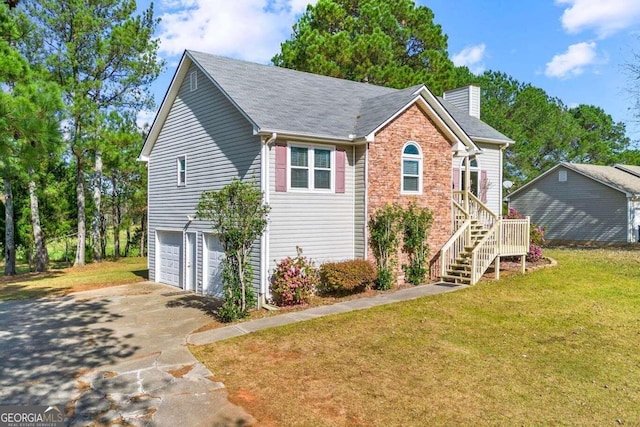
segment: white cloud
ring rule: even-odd
[[[316,3],[305,0],[165,0],[162,6],[166,12],[161,15],[161,22],[159,26],[159,37],[161,41],[160,52],[169,56],[180,55],[184,49],[189,49],[263,63],[268,62],[280,49],[280,44],[290,36],[292,27],[299,15],[305,11],[308,3]]]
[[[570,6],[564,10],[561,20],[563,26],[568,33],[578,33],[584,30],[592,29],[599,38],[604,38],[616,32],[640,23],[640,1],[636,0],[556,0],[556,4]]]
[[[453,63],[457,66],[466,66],[475,74],[479,74],[483,72],[485,68],[484,63],[482,62],[485,56],[486,46],[483,42],[482,44],[466,47],[461,51],[451,57]]]
[[[136,122],[139,129],[143,129],[148,128],[151,126],[156,115],[156,111],[141,110],[143,111],[139,111],[136,117]]]
[[[583,73],[586,66],[594,64],[598,62],[595,42],[582,42],[569,46],[565,53],[556,55],[546,64],[545,75],[548,77],[562,78],[562,79],[578,75]]]

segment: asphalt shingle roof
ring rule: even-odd
[[[631,165],[617,164],[616,163],[615,167],[622,170],[626,172],[628,172],[637,176],[640,177],[640,166]]]
[[[343,139],[366,136],[394,115],[415,98],[422,85],[400,90],[270,66],[232,59],[190,50],[188,54],[260,129]],[[511,140],[482,121],[470,116],[444,100],[439,98],[444,107],[466,133],[473,138],[489,139],[507,142]]]
[[[509,138],[481,120],[468,114],[450,103],[450,102],[438,96],[438,99],[457,122],[469,136],[473,139],[479,138],[480,139],[510,142]]]
[[[640,178],[632,174],[611,166],[605,166],[584,164],[568,163],[562,163],[566,166],[587,176],[616,188],[624,192],[636,195],[640,194]]]

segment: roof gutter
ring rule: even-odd
[[[254,134],[264,137],[270,137],[274,134],[276,134],[278,139],[294,139],[303,141],[314,142],[335,143],[346,144],[344,143],[355,144],[367,143],[366,142],[365,138],[359,138],[354,135],[350,135],[347,137],[340,137],[325,135],[293,132],[275,129],[254,129]]]
[[[504,146],[505,148],[515,143],[515,141],[511,140],[503,140],[487,138],[472,136],[473,135],[470,136],[474,142],[491,144],[500,145]]]

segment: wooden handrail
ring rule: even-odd
[[[445,275],[448,268],[458,255],[461,249],[463,249],[469,242],[467,241],[469,234],[467,231],[471,226],[471,220],[465,220],[457,231],[454,233],[442,247],[440,258],[440,269],[441,277]]]

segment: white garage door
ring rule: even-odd
[[[159,248],[158,254],[159,270],[159,282],[181,287],[182,277],[181,271],[182,261],[182,242],[183,238],[182,233],[176,232],[158,232]]]
[[[204,280],[203,293],[209,295],[222,298],[223,297],[222,270],[222,262],[224,259],[224,252],[219,240],[216,236],[208,234],[204,234],[204,264],[203,272]]]

